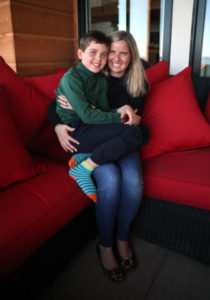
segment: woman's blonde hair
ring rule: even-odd
[[[125,82],[127,90],[131,96],[135,97],[139,95],[140,93],[144,95],[145,94],[147,93],[147,86],[145,86],[145,80],[147,83],[147,78],[142,64],[137,46],[134,37],[129,32],[123,31],[114,31],[116,32],[112,32],[109,36],[110,40],[110,43],[123,40],[126,42],[130,51],[131,57],[131,62],[130,62],[125,74]]]

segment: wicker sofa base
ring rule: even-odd
[[[210,264],[210,211],[205,210],[161,200],[144,197],[143,199],[141,208],[136,218],[134,226],[134,234],[141,238],[149,241],[192,257],[204,263]]]

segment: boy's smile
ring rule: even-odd
[[[92,41],[85,50],[86,51],[82,51],[80,48],[78,51],[78,57],[86,68],[95,73],[97,73],[101,71],[105,66],[107,61],[108,49],[106,45],[104,44],[97,43],[93,41]]]

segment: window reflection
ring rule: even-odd
[[[200,76],[210,77],[210,34],[209,36],[210,28],[210,0],[207,0],[205,18],[204,28],[203,43],[202,47],[201,64]]]
[[[132,33],[136,40],[141,57],[147,61],[152,65],[162,59],[162,43],[164,15],[165,0],[145,0],[141,1],[137,0],[89,0],[88,22],[89,26],[88,30],[100,30],[107,34],[108,34],[116,30],[126,30]]]

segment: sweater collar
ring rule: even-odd
[[[114,77],[109,74],[108,78],[109,82],[113,83],[111,84],[119,85],[123,85],[124,87],[125,81],[125,75],[124,75],[121,77]]]
[[[101,72],[97,73],[95,73],[86,68],[82,62],[80,61],[76,68],[77,69],[83,74],[88,77],[93,77],[93,76],[95,77],[99,75],[100,73],[101,75]]]

